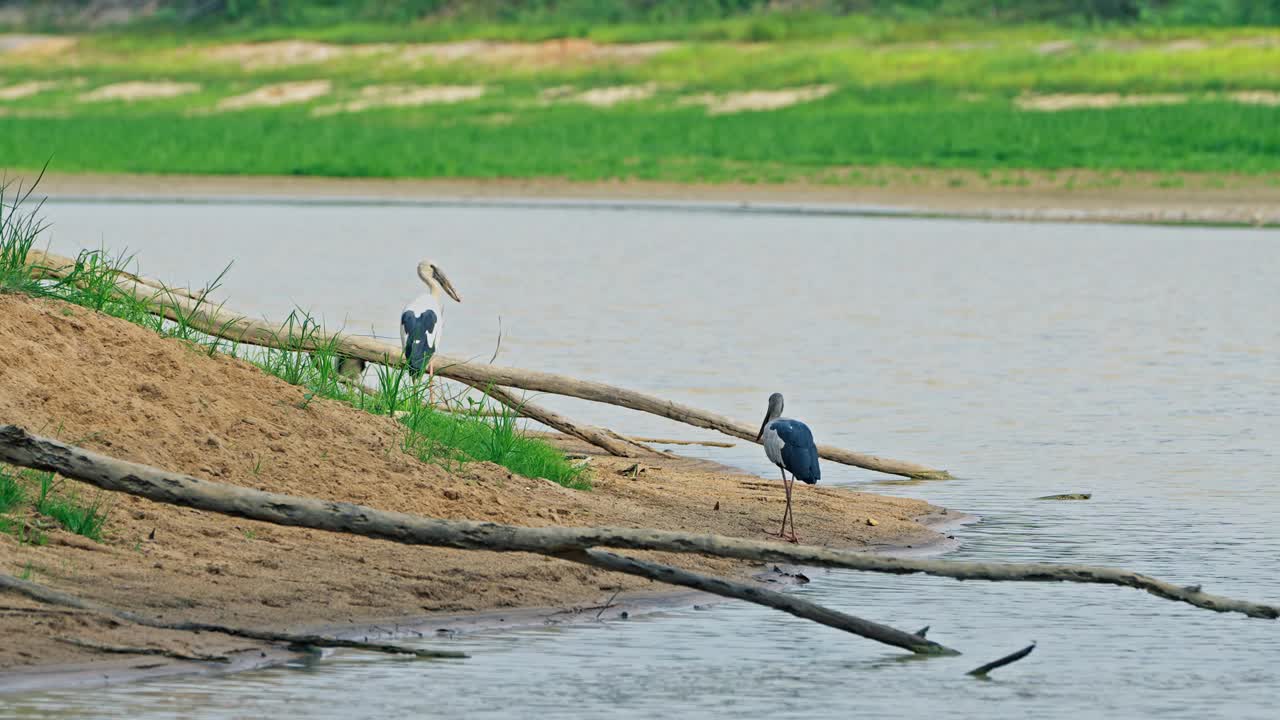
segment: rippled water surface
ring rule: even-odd
[[[394,335],[401,302],[419,290],[412,266],[425,254],[445,268],[466,302],[447,308],[446,352],[488,358],[502,317],[502,363],[610,381],[754,422],[772,390],[786,393],[788,415],[808,421],[823,442],[949,468],[956,480],[913,484],[825,462],[823,482],[914,497],[980,515],[983,521],[955,532],[964,544],[954,559],[1111,563],[1255,600],[1280,601],[1280,233],[1270,231],[962,222],[609,210],[263,206],[59,203],[49,206],[54,250],[103,245],[137,251],[146,273],[199,285],[236,260],[223,288],[236,308],[277,318],[299,304],[352,331]],[[422,664],[344,652],[310,667],[3,698],[0,715],[75,717],[658,717],[806,717],[1271,718],[1280,700],[1280,623],[1214,614],[1119,588],[989,583],[821,572],[796,593],[907,630],[931,624],[930,637],[966,652],[959,658],[903,660],[902,653],[764,609],[734,603],[607,623],[465,636],[437,643],[466,650],[472,659]],[[713,437],[657,418],[556,397],[544,403],[584,419],[643,436]],[[770,471],[758,446],[687,450],[761,473]],[[1037,652],[982,683],[963,672],[1035,640]],[[1090,502],[1036,502],[1037,495],[1092,491]]]

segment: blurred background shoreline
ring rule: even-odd
[[[517,0],[388,2],[384,0],[59,0],[0,3],[0,168],[26,177],[41,169],[94,186],[135,175],[420,180],[415,192],[526,196],[771,200],[883,205],[938,211],[1038,208],[1156,212],[1168,220],[1269,224],[1280,186],[1280,0],[1097,0],[1081,3],[1040,0],[775,1]],[[374,183],[374,192],[406,192],[403,185]]]

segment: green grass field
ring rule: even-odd
[[[866,167],[939,168],[979,171],[1067,169],[1271,175],[1280,167],[1280,32],[1265,29],[1056,30],[1034,27],[992,28],[944,43],[850,39],[768,43],[692,42],[630,56],[588,53],[628,46],[522,46],[516,59],[487,51],[452,59],[435,58],[414,44],[232,46],[210,36],[178,43],[171,35],[88,36],[61,53],[0,55],[0,155],[6,167],[77,172],[315,175],[350,177],[638,179],[680,182],[867,183]],[[220,112],[219,102],[270,84],[328,80],[322,95],[291,104]],[[368,88],[390,86],[393,95],[441,85],[471,87],[478,96],[449,104],[421,100],[349,110]],[[825,95],[775,109],[713,113],[708,107],[744,94],[804,89],[823,88]],[[188,83],[187,93],[167,98],[86,102],[83,97],[101,87],[128,81]],[[621,87],[637,91],[632,99],[601,107],[580,101],[586,91]],[[1065,93],[1068,109],[1049,112],[1023,108],[1028,99]]]

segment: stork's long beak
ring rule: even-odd
[[[763,432],[769,421],[769,416],[767,411],[765,418],[755,439],[756,443],[760,441],[763,434]]]
[[[435,278],[440,284],[442,288],[455,302],[462,302],[459,295],[445,274],[437,267],[433,266],[433,274]]]

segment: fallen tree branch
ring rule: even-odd
[[[29,250],[28,263],[36,271],[35,276],[39,279],[57,279],[67,277],[76,268],[76,260],[35,249]],[[117,268],[120,277],[151,288],[155,291],[167,294],[175,294],[194,301],[205,302],[211,289],[203,289],[196,291],[184,288],[169,286],[159,280],[131,273],[121,268]]]
[[[969,671],[967,675],[978,677],[985,677],[993,670],[1000,668],[1027,657],[1037,647],[1034,641],[1031,645],[1021,650]]]
[[[412,655],[421,658],[466,658],[467,654],[454,651],[421,650],[392,644],[373,643],[307,634],[297,634],[222,626],[214,624],[187,622],[169,622],[157,620],[131,612],[120,610],[84,600],[78,597],[8,575],[0,574],[0,589],[18,593],[31,599],[44,603],[108,615],[127,622],[160,629],[201,632],[211,632],[268,642],[281,643],[300,648],[315,647],[349,648],[389,654]]]
[[[609,570],[657,580],[669,584],[683,586],[726,597],[746,601],[780,610],[789,614],[882,643],[926,655],[954,655],[958,652],[922,637],[805,601],[796,596],[781,593],[765,588],[702,575],[674,567],[644,561],[597,550],[581,550],[558,554],[557,557]]]
[[[1123,569],[1092,566],[1031,563],[987,563],[887,557],[858,552],[647,529],[609,528],[530,528],[469,521],[424,518],[347,503],[289,496],[207,481],[109,457],[51,439],[34,436],[15,425],[0,426],[0,462],[55,472],[106,489],[134,494],[158,501],[271,523],[358,534],[401,543],[465,549],[527,552],[552,555],[597,547],[699,554],[721,557],[896,574],[927,574],[965,580],[1062,582],[1105,584],[1137,588],[1156,596],[1219,612],[1235,612],[1266,619],[1280,618],[1280,607],[1203,593],[1199,585],[1182,586]]]
[[[428,540],[412,532],[416,526],[445,522],[396,513],[386,513],[360,506],[270,493],[201,480],[99,455],[53,441],[34,437],[13,426],[0,426],[0,460],[27,467],[45,467],[49,462],[68,469],[54,471],[106,489],[131,493],[162,502],[275,523],[388,539],[405,544],[422,544],[493,550],[516,550],[497,540],[458,544]],[[663,565],[580,548],[552,552],[544,548],[530,547],[518,549],[751,601],[871,639],[923,654],[956,654],[953,650],[901,631],[818,606],[800,598],[786,596]],[[76,607],[92,607],[88,602],[0,574],[0,588],[9,587],[35,598]],[[154,627],[178,630],[228,632],[225,627],[196,623],[161,623],[120,611],[106,611],[118,617]],[[323,637],[319,643],[309,636],[282,637],[277,634],[250,630],[237,630],[228,634],[265,640],[284,641],[302,645],[321,645],[339,642]],[[11,440],[20,434],[27,440],[18,444],[37,451],[35,456],[15,450]],[[387,523],[402,527],[406,533],[387,533]],[[388,646],[390,652],[414,652],[398,646]],[[353,646],[371,649],[365,642]],[[433,657],[449,657],[436,652]]]
[[[121,277],[117,284],[122,292],[149,303],[154,313],[173,320],[180,316],[190,327],[210,335],[241,343],[290,350],[310,350],[329,348],[343,355],[385,365],[397,365],[403,362],[402,349],[396,345],[358,336],[343,336],[319,331],[302,338],[279,338],[279,326],[274,326],[181,293],[155,290],[165,285],[153,279]],[[734,421],[721,415],[646,394],[602,383],[582,380],[556,374],[470,362],[437,354],[437,374],[474,387],[500,386],[561,395],[614,405],[657,415],[690,425],[710,429],[755,443],[758,427]],[[947,472],[918,464],[854,452],[821,444],[818,448],[820,456],[833,461],[885,473],[921,479],[942,479],[950,476]],[[75,262],[62,256],[31,250],[27,262],[54,277],[65,277]]]
[[[550,410],[523,400],[505,389],[491,385],[478,385],[466,383],[496,400],[520,415],[534,420],[565,433],[579,438],[616,456],[632,458],[639,456],[650,456],[658,454],[654,450],[615,433],[607,429],[578,423]]]
[[[477,389],[507,407],[517,415],[536,420],[563,433],[576,437],[613,455],[630,458],[640,455],[656,455],[655,451],[603,428],[581,424],[547,409],[519,399],[501,388],[486,386]],[[360,383],[340,378],[339,382],[360,392],[367,397],[377,397],[377,393]],[[475,415],[477,411],[464,408],[452,408],[445,405],[434,405],[437,411],[467,415]],[[500,413],[481,410],[480,415],[496,418]],[[398,418],[408,415],[408,411],[396,411],[393,415]]]
[[[632,441],[644,443],[689,446],[696,445],[709,447],[726,448],[735,447],[734,443],[718,441],[694,440],[685,440],[654,438],[630,437]]]

